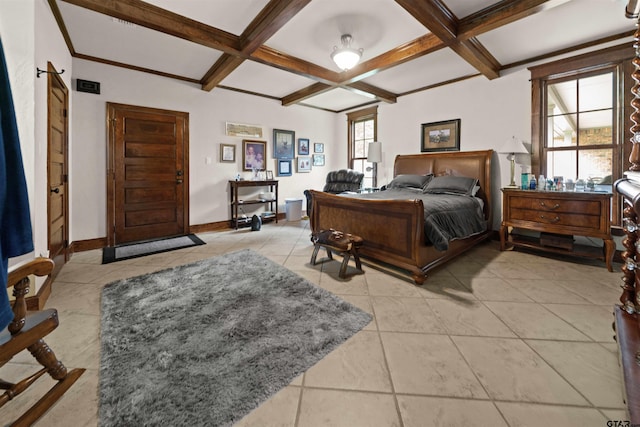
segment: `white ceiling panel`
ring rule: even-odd
[[[373,99],[341,88],[337,88],[304,100],[303,103],[309,105],[330,110],[337,111],[344,110],[356,105],[360,105],[371,101]]]
[[[625,4],[616,0],[573,0],[478,36],[479,40],[493,55],[503,65],[534,57],[551,51],[555,51],[634,29],[634,21],[624,17]]]
[[[268,4],[268,0],[155,0],[146,0],[146,2],[189,18],[236,35],[240,35],[259,12]]]
[[[366,79],[364,81],[386,90],[399,94],[463,76],[477,74],[478,71],[452,51],[444,49],[395,67]]]
[[[69,4],[62,2],[59,6],[76,51],[83,54],[118,62],[199,80],[207,71],[220,55],[219,51],[139,26],[117,20],[111,17]]]
[[[277,97],[281,97],[315,83],[313,80],[271,67],[252,61],[245,61],[229,76],[223,80],[222,85],[228,86],[249,91]]]
[[[453,13],[456,17],[460,19],[468,16],[474,13],[490,6],[495,2],[491,0],[448,0],[446,2],[447,6]]]
[[[364,49],[362,58],[363,62],[430,32],[394,2],[387,0],[314,0],[303,9],[264,44],[270,47],[334,71],[339,71],[330,57],[334,46],[340,47],[340,35],[348,33],[353,36],[352,47]]]

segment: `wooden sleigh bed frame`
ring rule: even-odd
[[[367,200],[340,196],[313,190],[309,191],[311,202],[310,227],[313,232],[331,228],[360,236],[365,240],[359,252],[365,260],[383,267],[387,265],[409,272],[417,286],[425,282],[429,271],[454,258],[475,245],[490,237],[492,225],[491,186],[491,165],[493,150],[466,152],[443,152],[397,156],[394,165],[394,177],[401,174],[444,174],[477,178],[480,188],[476,196],[484,200],[484,213],[487,224],[487,231],[467,238],[449,241],[449,250],[439,251],[426,242],[424,231],[425,221],[423,211],[423,202],[419,200]]]

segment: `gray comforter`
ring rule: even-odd
[[[343,194],[344,196],[357,198],[383,200],[396,199],[419,199],[423,201],[425,222],[425,238],[439,251],[446,251],[451,240],[468,237],[486,231],[488,222],[484,219],[482,201],[476,197],[460,195],[438,194],[425,194],[420,191],[406,188],[402,189],[390,189],[378,192],[362,194]]]

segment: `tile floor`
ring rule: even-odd
[[[612,308],[619,298],[621,281],[620,264],[612,274],[601,265],[587,265],[518,252],[500,252],[498,242],[487,242],[435,272],[422,287],[365,266],[366,273],[343,281],[337,278],[339,260],[311,267],[309,261],[312,249],[307,221],[265,225],[259,233],[245,230],[199,234],[206,245],[101,266],[101,251],[77,252],[57,277],[47,306],[58,308],[62,324],[46,340],[68,367],[84,367],[88,370],[61,400],[38,424],[44,426],[97,426],[99,350],[100,292],[104,283],[249,247],[372,314],[375,319],[365,328],[238,423],[242,426],[509,426],[606,426],[608,420],[625,420],[621,381],[612,329]],[[2,425],[19,413],[28,397],[23,395],[0,410]],[[23,373],[32,360],[21,357],[2,368],[2,375]]]

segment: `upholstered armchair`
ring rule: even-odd
[[[353,192],[358,191],[361,187],[364,176],[364,173],[349,169],[341,169],[336,171],[332,171],[327,174],[326,181],[323,191],[329,193],[338,194],[344,192]]]
[[[345,192],[356,192],[361,188],[364,174],[355,170],[349,169],[339,169],[341,170],[332,171],[327,174],[326,180],[323,191],[328,193],[337,194]],[[311,206],[311,200],[309,192],[305,191],[304,193],[307,200],[307,209],[306,214],[310,216]]]

